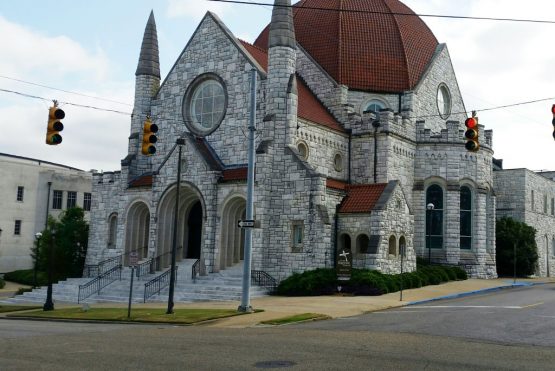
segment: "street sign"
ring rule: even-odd
[[[337,264],[337,271],[336,269],[337,276],[338,281],[346,281],[350,280],[351,276],[352,266],[352,255],[350,250],[343,249],[338,255]]]
[[[238,223],[238,227],[241,228],[254,228],[255,226],[255,221],[253,220],[239,220]]]
[[[132,266],[136,266],[138,263],[138,253],[136,252],[131,252],[129,255],[129,265]]]

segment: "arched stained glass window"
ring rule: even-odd
[[[363,254],[369,253],[368,252],[369,248],[369,239],[367,235],[366,234],[362,234],[357,237],[357,242],[356,240],[357,245],[357,249],[358,253]]]
[[[426,205],[433,204],[434,208],[430,211],[426,209],[426,248],[430,247],[433,248],[443,248],[443,242],[443,190],[438,184],[434,184],[429,186],[426,193]]]
[[[469,187],[463,185],[460,190],[460,249],[471,249],[472,245],[472,193]]]

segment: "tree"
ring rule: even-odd
[[[538,259],[536,240],[535,241],[536,230],[527,224],[513,219],[509,217],[505,217],[497,221],[496,226],[496,256],[497,270],[499,275],[513,275],[514,269],[514,250],[516,244],[516,274],[519,276],[528,276],[534,274]]]
[[[48,269],[49,259],[51,256],[51,248],[54,244],[53,262],[52,262],[54,281],[56,281],[70,277],[81,277],[85,260],[87,248],[89,225],[84,219],[84,211],[79,207],[67,209],[60,217],[59,221],[49,216],[47,227],[42,233],[39,244],[32,251],[31,255],[33,259],[37,259],[37,266],[39,271],[46,272]],[[53,241],[53,230],[55,233],[55,237]]]

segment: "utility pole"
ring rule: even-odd
[[[251,99],[250,106],[248,149],[248,166],[247,189],[246,220],[253,221],[253,205],[254,183],[255,153],[254,145],[255,140],[254,138],[256,114],[256,69],[253,67],[250,72]],[[253,226],[245,228],[244,257],[241,304],[237,310],[241,312],[252,312],[252,308],[250,304],[250,291],[251,269],[252,234]]]

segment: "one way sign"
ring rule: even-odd
[[[238,227],[241,228],[254,228],[255,226],[255,221],[253,220],[239,220],[238,223]]]

